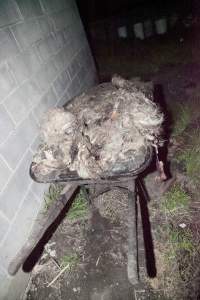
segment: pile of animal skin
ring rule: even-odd
[[[42,142],[33,160],[40,170],[43,176],[54,170],[66,170],[66,174],[75,171],[82,178],[96,178],[118,174],[139,168],[145,161],[149,147],[159,136],[163,119],[163,115],[155,103],[151,100],[152,90],[151,84],[142,82],[138,79],[134,79],[129,81],[118,76],[114,76],[111,82],[101,84],[84,93],[68,102],[65,108],[54,108],[50,110],[45,114],[41,128],[41,134]]]

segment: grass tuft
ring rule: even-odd
[[[60,195],[61,192],[63,188],[61,185],[57,184],[50,184],[50,185],[48,190],[49,191],[44,194],[44,199],[45,203],[44,208],[45,212],[47,211],[53,202],[57,200]]]
[[[171,188],[171,190],[170,191],[166,193],[164,200],[162,204],[164,209],[168,210],[171,214],[172,213],[176,212],[181,209],[187,209],[189,203],[190,197],[182,188],[180,185],[176,184]]]
[[[175,136],[175,137],[180,135],[186,128],[189,124],[191,120],[192,116],[192,112],[191,108],[185,105],[179,104],[174,104],[173,108],[172,106],[171,109],[172,117],[173,121],[172,130],[172,135]]]
[[[72,254],[74,255],[66,255],[61,258],[60,267],[63,268],[67,266],[68,264],[70,269],[74,267],[78,264],[79,260],[79,258],[77,254]]]
[[[191,180],[195,183],[197,184],[199,182],[200,178],[200,134],[199,130],[193,130],[188,137],[188,142],[186,146],[182,149],[179,150],[179,152],[176,157],[178,161],[183,163],[186,173]]]
[[[198,183],[200,178],[200,153],[197,149],[193,148],[192,149],[188,149],[183,152],[183,153],[179,155],[178,160],[184,163],[187,175],[192,179],[194,183]]]
[[[83,193],[81,189],[80,191],[73,203],[67,215],[67,217],[71,220],[82,219],[87,215],[88,211],[88,207],[87,202]]]
[[[192,239],[192,235],[189,229],[184,229],[172,226],[173,225],[170,225],[168,231],[169,242],[170,242],[175,252],[177,253],[181,251],[185,251],[190,254],[195,250],[194,243]]]
[[[79,194],[78,194],[73,203],[67,215],[67,218],[70,220],[82,219],[87,215],[88,211],[88,207],[87,202],[82,191],[80,190]],[[61,192],[63,188],[61,185],[55,184],[51,184],[49,187],[48,192],[45,193],[44,198],[45,203],[44,210],[46,212],[54,201],[56,201],[60,195]]]

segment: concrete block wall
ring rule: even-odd
[[[38,129],[43,113],[52,106],[61,106],[74,96],[82,92],[95,83],[96,77],[94,64],[78,12],[74,0],[0,0],[0,6],[0,299],[13,299],[8,294],[13,279],[7,273],[7,267],[10,261],[27,238],[41,205],[46,185],[34,183],[29,176],[29,166],[34,152],[38,144]]]

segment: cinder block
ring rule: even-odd
[[[54,54],[54,58],[53,58],[56,68],[61,71],[64,70],[65,66],[64,64],[65,62],[64,56],[65,58],[65,51],[64,53],[63,49],[60,51],[55,55]]]
[[[38,134],[38,126],[35,119],[32,114],[29,114],[25,120],[12,132],[6,141],[6,142],[0,145],[0,152],[10,167],[14,170],[23,156],[29,146]]]
[[[0,31],[0,62],[1,62],[8,58],[18,54],[19,53],[19,49],[13,36],[10,30],[8,29],[3,29],[1,30]]]
[[[85,32],[83,28],[83,26],[81,20],[79,16],[79,14],[73,13],[72,24],[73,24],[74,32],[74,37],[77,38],[81,35],[83,35],[85,38]]]
[[[86,80],[85,80],[81,82],[80,83],[80,87],[79,92],[80,94],[87,91],[87,90],[91,88],[92,85],[93,87],[94,83],[93,84],[86,82]]]
[[[77,60],[77,56],[76,55],[68,66],[68,70],[71,80],[72,80],[79,71],[80,69],[80,64],[78,58]]]
[[[7,231],[9,226],[9,223],[5,218],[4,219],[0,213],[0,242],[5,235]]]
[[[81,29],[82,28],[78,28],[79,31],[76,33],[77,34],[73,36],[74,42],[75,44],[76,42],[76,46],[79,50],[80,48],[80,44],[82,49],[83,48],[87,45],[87,40],[85,34],[85,32],[84,31],[80,31]]]
[[[40,5],[39,0],[16,0],[17,3],[19,8],[22,15],[25,19],[41,16],[43,13]]]
[[[71,97],[71,98],[78,95],[79,94],[80,86],[81,88],[79,80],[77,75],[76,75],[71,82],[69,87],[68,90],[69,97]]]
[[[98,84],[99,80],[97,76],[96,70],[94,73],[94,71],[92,72],[88,72],[87,79],[86,81],[85,79],[85,87],[87,88],[92,86],[96,84]]]
[[[40,2],[44,11],[44,12],[48,13],[52,13],[53,12],[62,10],[66,8],[67,6],[67,1],[65,0],[61,0],[57,1],[53,0],[40,0]]]
[[[80,49],[80,45],[78,40],[74,37],[72,36],[70,40],[70,44],[72,48],[70,49],[73,49],[73,53],[77,53]]]
[[[0,283],[2,279],[6,277],[7,277],[7,273],[5,269],[1,266],[0,267]]]
[[[95,74],[96,72],[96,70],[93,58],[91,54],[87,51],[86,52],[84,48],[78,55],[78,58],[77,58],[81,65],[82,66],[92,74]]]
[[[0,105],[0,144],[3,143],[8,136],[14,129],[14,124],[7,112],[3,106],[4,105]]]
[[[0,65],[0,98],[0,102],[16,87],[16,83],[15,80],[12,75],[7,64],[6,65],[5,63]]]
[[[42,92],[38,85],[31,79],[25,83],[24,86],[24,93],[28,96],[26,97],[30,100],[31,104],[31,107],[35,106],[39,101],[40,101]]]
[[[57,76],[57,75],[59,72],[59,71],[54,61],[52,59],[49,61],[44,65],[42,65],[42,66],[38,72],[36,74],[33,79],[43,92],[44,92],[48,89],[50,85]]]
[[[24,84],[8,97],[4,103],[5,106],[8,111],[12,117],[16,124],[19,124],[27,115],[31,110],[33,106],[37,104],[41,97],[40,89],[39,88],[36,84],[36,83],[31,80],[30,81],[26,81]]]
[[[67,10],[59,11],[59,12],[52,15],[51,14],[51,18],[53,22],[55,30],[61,30],[70,25],[72,25],[72,19],[73,21],[72,17],[73,13],[70,11],[66,9]]]
[[[39,54],[41,58],[44,62],[48,61],[52,55],[56,53],[59,49],[59,45],[56,40],[54,35],[52,34],[49,35],[49,36],[42,40],[37,43],[37,49]]]
[[[78,76],[80,84],[81,84],[81,86],[84,81],[86,76],[87,76],[88,70],[89,69],[87,69],[83,66],[79,69],[78,74]]]
[[[81,24],[80,21],[74,18],[74,19],[71,20],[71,30],[68,30],[66,27],[65,34],[65,40],[70,39],[70,44],[73,43],[73,47],[75,50],[75,47],[77,51],[84,47],[85,44],[87,40],[86,39],[85,33],[82,26],[82,22]]]
[[[41,17],[37,19],[37,21],[41,30],[43,37],[48,36],[52,31],[53,33],[54,28],[53,23],[50,17],[49,17],[45,15],[44,17]]]
[[[69,91],[64,91],[66,92],[64,94],[58,102],[57,105],[59,107],[61,107],[67,103],[72,97],[71,98],[68,92]]]
[[[53,85],[55,89],[56,93],[58,97],[58,98],[62,97],[62,96],[64,93],[67,87],[70,83],[71,80],[70,79],[69,74],[65,71],[63,71],[57,78],[54,82]]]
[[[59,31],[55,32],[54,33],[55,37],[57,45],[58,45],[58,48],[63,48],[65,43],[65,41],[64,34],[62,30]]]
[[[1,211],[5,214],[8,219],[12,220],[18,209],[32,181],[29,175],[29,172],[30,164],[32,160],[32,155],[30,151],[28,151],[20,164],[16,170],[15,174],[13,176],[6,187],[0,195],[0,207]]]
[[[74,42],[76,39],[74,37],[75,32],[73,30],[73,26],[69,26],[64,29],[63,30],[63,36],[66,44],[69,49],[69,50],[73,56],[80,50],[80,43],[78,49],[75,47]]]
[[[50,184],[46,184],[34,182],[33,183],[31,187],[31,191],[36,195],[38,200],[39,200],[40,204],[44,203],[44,196],[45,192],[47,192],[49,185]]]
[[[9,60],[8,64],[12,71],[16,79],[19,84],[28,78],[29,78],[35,73],[39,70],[41,64],[40,59],[37,54],[34,48],[31,48],[27,51],[26,51],[21,54],[14,57]]]
[[[76,57],[77,60],[81,66],[83,65],[87,65],[88,57],[89,57],[87,51],[85,51],[85,47],[81,48]]]
[[[63,71],[61,70],[67,69],[65,68],[69,65],[69,61],[70,62],[72,58],[72,54],[69,46],[66,46],[60,50],[54,57],[54,61],[58,70]]]
[[[30,147],[31,151],[34,153],[35,153],[41,141],[40,136],[37,136],[33,141],[33,142]]]
[[[0,156],[0,193],[5,186],[12,174],[11,170],[8,167],[5,163],[1,158]]]
[[[20,45],[23,50],[24,48],[24,50],[32,45],[38,41],[43,37],[42,31],[40,27],[38,22],[36,20],[32,20],[10,27],[16,39]]]
[[[27,114],[31,109],[32,104],[26,93],[26,83],[19,88],[7,98],[4,104],[6,108],[12,117],[16,124],[20,123],[26,116]]]
[[[95,73],[91,74],[92,73],[88,72],[84,80],[82,81],[80,81],[81,86],[80,90],[81,94],[84,90],[84,92],[86,91],[93,86],[98,83],[98,81],[97,77]]]
[[[1,266],[0,267],[0,299],[4,300],[8,300],[8,298],[6,299],[7,294],[9,289],[10,281],[11,281],[7,274],[6,270]],[[0,251],[5,251],[2,249],[0,249]]]
[[[61,30],[63,33],[63,37],[66,44],[69,44],[70,38],[72,34],[73,31],[71,26],[67,26]]]
[[[88,76],[85,77],[87,77],[87,81],[86,79],[82,81],[80,81],[80,93],[86,92],[89,88],[90,90],[90,87],[94,85],[94,84],[89,83],[88,80]]]
[[[57,98],[52,88],[50,88],[50,90],[46,93],[38,104],[35,108],[33,112],[34,112],[35,118],[38,120],[39,124],[45,112],[50,108],[55,106],[57,102]]]
[[[29,175],[29,169],[32,158],[32,154],[36,149],[39,143],[38,132],[38,124],[44,112],[55,105],[62,105],[94,83],[94,67],[82,26],[74,1],[70,0],[2,0],[7,6],[7,15],[3,16],[0,22],[11,22],[11,32],[8,28],[0,30],[0,62],[8,61],[8,68],[2,70],[0,65],[0,86],[6,87],[0,91],[0,101],[4,99],[4,103],[0,105],[0,212],[0,239],[4,237],[4,241],[0,248],[0,260],[6,269],[11,258],[16,254],[28,235],[31,225],[44,198],[44,193],[49,186],[33,182]],[[5,271],[0,269],[0,300],[2,291],[9,288]],[[7,221],[2,214],[14,222],[8,233],[8,226]],[[22,15],[25,19],[16,24],[15,20]],[[15,92],[16,84],[23,86]],[[15,129],[11,117],[18,124]],[[14,90],[13,99],[9,98]],[[4,12],[0,5],[0,14]],[[19,9],[15,10],[17,4]]]
[[[0,18],[0,27],[7,26],[11,24],[13,24],[22,20],[22,17],[18,9],[16,2],[12,0],[1,0],[0,3],[0,13],[1,11]]]
[[[76,34],[75,30],[73,30],[73,26],[71,24],[70,26],[66,26],[66,27],[62,29],[64,38],[66,42],[67,43],[70,39],[70,37],[74,34],[72,33]]]
[[[3,253],[1,250],[0,256],[3,266],[7,269],[8,265],[11,260],[17,253],[23,244],[26,240],[30,232],[32,225],[36,218],[39,208],[39,204],[35,196],[32,192],[33,191],[29,191],[24,200],[20,209],[21,210],[17,212],[16,218],[10,230],[9,231],[7,236],[2,246],[4,250]]]

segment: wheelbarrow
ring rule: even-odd
[[[138,234],[137,229],[137,213],[138,197],[145,197],[145,193],[142,188],[141,176],[148,167],[152,159],[153,153],[152,147],[148,147],[142,163],[139,168],[127,171],[119,172],[116,174],[103,176],[97,179],[92,179],[90,178],[86,179],[80,178],[76,172],[71,172],[67,169],[58,170],[50,169],[48,174],[42,175],[38,170],[38,166],[36,163],[32,163],[30,167],[30,175],[33,180],[39,183],[63,183],[64,187],[58,199],[50,207],[46,215],[42,215],[37,220],[35,225],[26,242],[8,266],[8,271],[10,275],[14,275],[24,263],[34,250],[49,228],[59,215],[64,208],[71,200],[78,188],[82,187],[87,200],[89,201],[90,207],[92,207],[93,199],[103,193],[116,187],[128,191],[128,253],[127,272],[130,283],[134,285],[138,283],[139,275],[137,238]]]

